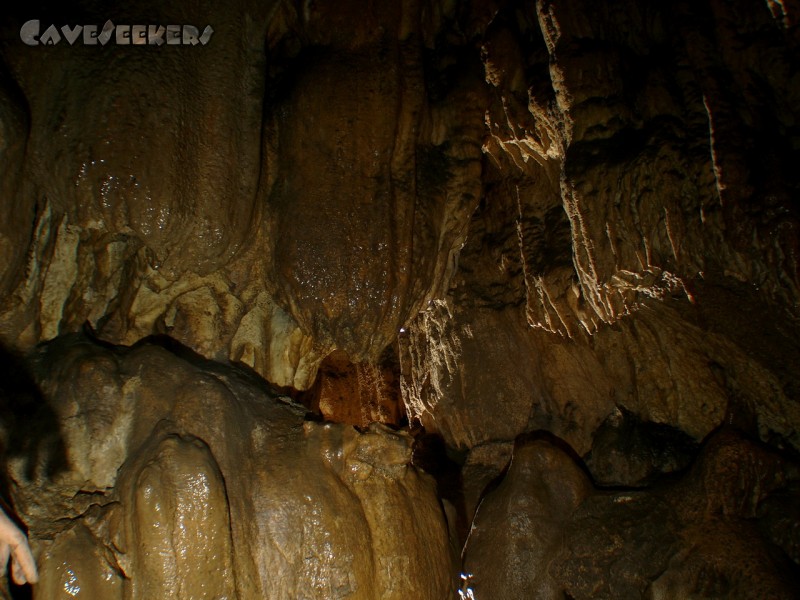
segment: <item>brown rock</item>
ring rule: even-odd
[[[372,423],[382,423],[400,426],[405,415],[400,397],[396,360],[390,351],[384,354],[383,361],[378,365],[366,362],[353,364],[345,353],[336,350],[321,363],[315,384],[308,392],[301,395],[302,402],[314,412],[318,413],[327,421],[349,424],[365,428]]]
[[[440,488],[457,540],[482,497],[476,528],[488,514],[509,515],[518,493],[514,477],[541,485],[522,505],[556,517],[536,517],[543,543],[562,554],[544,556],[523,525],[496,536],[499,552],[476,561],[475,586],[503,585],[505,564],[546,562],[546,571],[509,575],[516,592],[594,597],[791,595],[784,576],[798,559],[788,461],[800,448],[800,212],[796,201],[800,155],[800,17],[795,1],[561,2],[323,1],[255,3],[146,3],[117,8],[81,1],[67,20],[212,24],[216,33],[207,47],[28,47],[19,40],[20,13],[62,13],[34,3],[0,18],[0,339],[20,352],[54,339],[38,360],[42,390],[17,394],[14,376],[1,377],[8,422],[1,425],[22,514],[31,524],[37,549],[58,563],[43,572],[43,591],[62,595],[71,572],[99,595],[117,595],[117,583],[129,594],[156,596],[167,586],[187,595],[442,597],[449,583],[443,522],[430,481],[408,465],[405,434],[306,423],[299,406],[274,404],[257,374],[334,420],[402,423],[399,397],[418,440],[435,438],[448,483]],[[577,489],[584,473],[543,445],[531,456],[524,435],[550,433],[574,448],[598,483],[644,486],[681,470],[695,447],[723,426],[735,427],[766,448],[716,436],[682,483],[632,493],[591,492],[575,510],[562,510],[544,491]],[[496,492],[486,491],[517,438],[519,459]],[[90,336],[134,349],[113,349],[60,338],[85,329]],[[202,588],[173,586],[183,571],[203,566]],[[146,529],[172,497],[192,510],[171,506],[164,530]],[[185,549],[186,557],[147,554],[149,547]],[[142,342],[152,335],[183,357]],[[194,477],[209,482],[207,493],[188,489]],[[189,512],[197,527],[171,527]],[[241,362],[242,371],[202,360]],[[397,347],[399,365],[384,359]]]
[[[680,481],[644,491],[595,491],[568,453],[549,442],[517,442],[511,466],[502,483],[484,499],[477,514],[464,554],[464,572],[471,574],[470,583],[476,597],[530,598],[641,598],[711,597],[720,598],[795,598],[796,582],[787,558],[776,551],[752,523],[754,507],[798,473],[776,455],[735,434],[723,431],[708,442],[696,464]]]
[[[518,442],[506,476],[498,488],[485,498],[478,509],[465,549],[463,572],[471,575],[471,585],[476,597],[521,598],[558,598],[562,596],[557,582],[548,572],[548,566],[558,550],[563,522],[590,492],[591,486],[585,474],[577,467],[569,456],[547,442],[540,440],[529,442]]]
[[[134,348],[101,348],[77,337],[43,347],[37,359],[47,400],[62,426],[66,466],[53,479],[40,469],[30,481],[23,457],[10,462],[21,516],[26,520],[45,584],[39,597],[48,598],[70,573],[84,589],[120,590],[125,597],[237,598],[447,598],[452,588],[452,565],[446,524],[432,479],[412,468],[409,436],[374,426],[361,434],[349,426],[304,422],[304,408],[269,394],[259,381],[241,371],[190,357],[183,359],[160,347],[144,343]]]

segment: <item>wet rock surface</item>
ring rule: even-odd
[[[458,575],[451,561],[469,536],[463,564],[476,598],[792,597],[798,581],[797,457],[800,450],[800,216],[799,207],[800,8],[788,1],[493,1],[243,2],[31,5],[7,10],[0,19],[0,356],[5,369],[0,386],[7,499],[29,529],[43,575],[35,596],[110,598],[194,597],[447,598]],[[19,26],[30,17],[48,24],[190,23],[215,29],[208,45],[155,47],[22,44]]]

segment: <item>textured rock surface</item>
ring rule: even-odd
[[[281,297],[296,320],[320,342],[336,346],[356,358],[370,358],[394,338],[397,331],[433,292],[451,266],[453,255],[463,240],[466,222],[480,197],[480,137],[483,128],[481,70],[476,56],[435,100],[425,86],[426,70],[436,65],[423,65],[420,32],[421,9],[417,4],[379,3],[367,18],[348,23],[356,36],[332,33],[330,20],[349,11],[332,5],[305,22],[309,47],[284,68],[288,71],[275,112],[278,157],[270,203],[274,211],[274,267]]]
[[[452,593],[453,567],[445,519],[431,478],[411,466],[411,439],[376,425],[360,433],[348,426],[304,421],[305,409],[268,393],[260,382],[242,371],[179,357],[158,345],[142,344],[134,348],[102,348],[81,338],[62,338],[37,352],[36,364],[44,393],[59,423],[64,447],[63,467],[49,477],[45,458],[21,457],[10,462],[18,510],[29,525],[42,576],[35,598],[365,598],[447,598]]]
[[[667,426],[644,422],[628,412],[619,411],[610,416],[597,431],[590,454],[587,456],[586,463],[596,483],[608,486],[643,486],[665,473],[671,473],[682,470],[690,464],[697,451],[697,444],[688,436],[680,430]]]
[[[785,557],[776,559],[773,540],[764,541],[754,523],[758,506],[772,494],[797,480],[798,471],[775,455],[731,433],[723,432],[711,438],[698,461],[681,481],[646,491],[603,492],[594,490],[589,479],[568,454],[548,440],[517,441],[511,465],[502,483],[482,501],[465,549],[464,572],[471,574],[470,585],[476,598],[632,598],[796,598],[797,580]]]
[[[186,11],[153,3],[114,12],[118,22],[213,22],[213,44],[189,48],[104,48],[59,46],[33,49],[18,42],[19,20],[5,23],[7,76],[1,77],[0,109],[5,201],[16,209],[3,216],[2,250],[11,267],[3,275],[4,297],[0,330],[7,341],[24,348],[90,322],[105,340],[129,344],[155,332],[168,334],[205,356],[243,361],[278,385],[307,389],[323,356],[338,348],[357,361],[377,360],[398,330],[449,279],[471,213],[479,200],[484,97],[481,62],[474,52],[432,92],[425,81],[438,79],[451,60],[423,61],[424,37],[434,38],[440,25],[416,3],[376,5],[369,19],[347,19],[335,14],[360,13],[359,3],[326,5],[299,13],[288,3],[217,8],[204,2]],[[108,15],[88,5],[69,17],[102,22]],[[342,28],[336,35],[326,21],[333,17]]]
[[[442,597],[450,581],[444,525],[431,482],[408,466],[407,437],[369,424],[408,425],[448,514],[450,543],[458,547],[478,506],[478,524],[521,510],[511,532],[475,530],[466,561],[477,586],[513,585],[516,594],[624,597],[746,597],[753,588],[780,598],[800,563],[796,482],[754,502],[729,486],[753,489],[753,456],[789,474],[800,449],[800,113],[800,6],[787,0],[618,0],[362,1],[100,4],[88,1],[61,7],[39,2],[5,12],[0,23],[0,356],[8,371],[0,386],[13,497],[44,560],[40,597],[61,597],[80,581],[84,595],[155,598],[167,587],[184,596]],[[36,11],[52,23],[192,23],[215,28],[210,44],[196,47],[24,46],[18,27]],[[305,405],[316,417],[360,426],[361,431],[308,421],[290,405],[269,401],[268,383]],[[707,439],[723,426],[742,433],[727,463]],[[25,396],[25,364],[16,355],[37,354],[43,392]],[[533,434],[558,438],[560,448],[519,442],[510,466],[511,446]],[[142,340],[182,343],[181,359]],[[85,330],[109,348],[59,337]],[[496,536],[498,552],[482,554],[475,537]],[[633,486],[637,492],[597,492],[596,486]],[[177,585],[185,571],[202,570],[204,577]],[[696,507],[712,503],[724,516],[711,518]]]
[[[731,3],[681,3],[669,9],[656,3],[538,3],[501,5],[480,39],[489,93],[482,200],[470,223],[469,234],[446,300],[437,300],[411,323],[405,348],[404,395],[410,414],[455,446],[468,447],[538,429],[552,431],[585,456],[601,423],[621,409],[647,422],[675,427],[698,442],[727,419],[755,432],[763,440],[797,448],[798,296],[796,177],[789,164],[797,154],[797,111],[786,102],[798,94],[797,29],[791,9],[743,1]]]
[[[391,350],[384,355],[385,359],[379,366],[369,362],[353,364],[345,353],[337,351],[330,355],[321,363],[315,384],[309,391],[300,395],[303,403],[326,420],[366,427],[371,423],[386,423],[398,425],[404,420],[404,407],[399,394],[398,374],[393,354]]]

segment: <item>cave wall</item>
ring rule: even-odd
[[[38,401],[54,426],[55,467],[32,445],[9,460],[16,511],[28,525],[43,575],[36,597],[58,597],[70,573],[112,597],[151,597],[174,588],[178,597],[453,597],[464,543],[464,592],[489,597],[740,597],[754,580],[775,597],[789,597],[798,572],[797,534],[779,534],[780,507],[796,498],[800,376],[800,216],[798,210],[800,6],[788,0],[676,2],[398,2],[139,3],[135,6],[37,5],[9,12],[2,20],[0,54],[0,335],[3,345],[28,357]],[[168,47],[25,46],[18,29],[30,17],[48,23],[192,23],[215,28],[208,45]],[[767,482],[743,475],[737,486],[708,489],[717,446],[730,444],[736,465],[762,459],[774,467]],[[437,437],[458,474],[454,482],[411,451],[423,435]],[[182,589],[180,572],[214,563],[200,588]],[[747,496],[748,509],[703,509]],[[156,560],[145,548],[185,548],[192,558],[165,549]],[[651,513],[666,517],[630,525],[627,520]],[[711,567],[697,570],[690,563],[698,552]],[[165,531],[151,529],[166,504]],[[189,513],[195,528],[175,526]],[[296,485],[289,472],[310,474]],[[603,485],[636,490],[611,494]]]
[[[58,400],[50,405],[62,430],[37,457],[21,456],[11,461],[11,477],[25,482],[15,499],[40,543],[40,582],[36,587],[36,598],[367,598],[446,598],[452,583],[452,557],[444,516],[439,508],[433,479],[410,466],[411,437],[376,424],[360,432],[344,425],[307,420],[304,407],[276,397],[254,375],[145,342],[133,348],[102,348],[80,336],[65,336],[38,351],[33,368],[45,396]],[[69,524],[54,523],[54,512]]]

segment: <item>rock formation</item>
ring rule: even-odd
[[[800,400],[800,6],[794,0],[608,1],[568,0],[239,2],[226,6],[204,2],[58,5],[42,2],[5,12],[0,25],[0,335],[4,368],[0,398],[7,512],[27,528],[41,574],[34,598],[557,598],[796,597],[800,579],[799,494]],[[179,33],[168,44],[132,42],[136,23]],[[36,46],[19,33],[31,19],[39,20]]]
[[[253,374],[190,356],[183,357],[147,341],[132,348],[102,348],[76,336],[64,336],[38,350],[34,366],[45,396],[59,400],[52,405],[63,445],[63,456],[54,445],[37,460],[22,456],[11,461],[11,477],[20,487],[16,495],[18,511],[27,516],[34,543],[40,547],[40,579],[35,596],[46,598],[421,598],[446,598],[452,584],[452,557],[443,513],[439,508],[433,479],[411,466],[411,437],[376,424],[359,433],[353,427],[304,419],[307,411],[287,398],[274,397]]]

